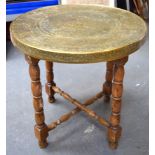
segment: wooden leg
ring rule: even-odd
[[[109,102],[110,100],[110,98],[112,90],[112,85],[113,71],[114,62],[112,61],[110,61],[106,63],[106,70],[105,83],[103,85],[104,101],[105,102]]]
[[[55,86],[55,84],[53,80],[54,79],[53,66],[53,62],[46,61],[45,63],[46,65],[46,77],[47,81],[46,86],[46,92],[48,96],[48,99],[49,103],[53,103],[55,100],[54,96],[54,92],[52,88],[52,86]]]
[[[116,61],[115,60],[114,71],[114,76],[112,86],[112,112],[110,118],[110,127],[108,129],[108,138],[109,144],[112,149],[116,149],[118,145],[118,141],[121,135],[121,128],[119,124],[120,124],[120,119],[121,103],[121,99],[123,91],[123,84],[124,70],[124,66],[128,59],[128,57],[127,57],[120,59]]]
[[[46,138],[47,140],[48,134],[48,130],[47,126],[44,121],[45,121],[44,113],[43,108],[42,90],[42,88],[40,80],[40,69],[38,64],[39,62],[39,60],[31,57],[30,56],[26,56],[26,59],[29,64],[29,72],[31,80],[31,87],[33,98],[33,104],[35,112],[35,118],[36,124],[34,128],[36,139],[37,137],[40,148],[45,148],[48,144]]]

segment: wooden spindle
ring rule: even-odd
[[[81,109],[77,107],[76,108],[70,111],[69,113],[65,114],[58,119],[59,120],[52,122],[49,126],[48,124],[48,129],[51,130],[52,130],[62,123],[68,120],[73,116],[79,112],[81,111]],[[101,92],[95,95],[95,96],[91,98],[86,101],[81,105],[87,106],[92,104],[97,100],[103,96],[103,92]]]
[[[31,87],[33,98],[33,104],[35,112],[35,120],[36,124],[34,128],[36,139],[37,137],[39,145],[41,148],[45,148],[48,144],[46,138],[47,140],[48,134],[48,130],[47,126],[44,121],[45,121],[45,119],[43,107],[42,90],[40,79],[40,69],[38,64],[39,62],[39,60],[31,57],[30,56],[26,56],[26,60],[29,64],[29,72],[31,80]]]
[[[58,93],[67,100],[71,103],[75,105],[83,111],[87,113],[86,114],[95,119],[101,124],[107,127],[109,127],[109,122],[104,119],[98,115],[92,110],[87,108],[78,101],[75,99],[74,99],[68,94],[63,91],[59,88],[55,86],[52,87],[55,92]]]
[[[124,66],[128,59],[128,57],[127,57],[120,59],[116,61],[115,60],[114,72],[114,76],[112,86],[112,112],[110,118],[110,126],[108,130],[108,136],[109,144],[112,149],[116,149],[118,145],[118,141],[121,135],[121,130],[122,130],[120,126],[120,119],[121,103],[121,99],[123,91],[123,86],[124,70]]]
[[[45,61],[46,69],[46,78],[47,82],[45,86],[47,95],[48,95],[48,101],[49,103],[53,103],[55,101],[54,92],[52,88],[52,86],[55,86],[54,79],[53,66],[53,62]]]
[[[112,90],[112,84],[113,72],[113,68],[114,64],[113,61],[110,61],[106,63],[106,68],[105,83],[103,85],[104,101],[105,102],[109,102],[110,100],[110,98]]]

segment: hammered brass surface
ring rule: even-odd
[[[137,50],[140,47],[144,40],[147,30],[145,22],[139,17],[136,15],[127,11],[115,8],[106,7],[101,5],[56,5],[58,6],[53,6],[41,8],[27,13],[18,17],[11,25],[11,37],[13,44],[26,54],[36,58],[57,62],[70,63],[91,63],[96,62],[107,61],[121,58],[130,54]]]

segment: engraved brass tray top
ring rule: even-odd
[[[11,24],[11,38],[15,46],[22,50],[26,54],[39,59],[50,60],[50,61],[68,63],[89,63],[105,61],[113,60],[121,58],[126,56],[132,53],[138,49],[142,44],[146,34],[147,28],[145,22],[141,18],[134,14],[130,12],[121,9],[115,8],[106,7],[102,5],[56,5],[58,6],[53,6],[41,8],[27,13],[20,16]]]

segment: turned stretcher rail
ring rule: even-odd
[[[53,122],[49,125],[48,124],[48,129],[49,131],[52,130],[62,123],[68,120],[73,116],[82,110],[77,107],[75,108],[66,114],[62,115],[59,119]],[[97,100],[104,96],[103,92],[100,92],[91,98],[85,101],[86,102],[82,104],[85,106],[86,106],[90,105],[96,101]]]
[[[76,108],[67,114],[63,115],[60,119],[54,122],[48,126],[49,130],[51,130],[61,123],[67,120],[72,116],[78,112],[82,110],[82,111],[86,112],[86,114],[95,119],[102,125],[107,126],[105,127],[110,127],[110,126],[109,122],[104,119],[100,116],[96,114],[93,110],[86,108],[86,106],[91,104],[99,98],[101,98],[103,96],[103,92],[98,93],[95,97],[92,98],[87,100],[84,104],[82,104],[78,101],[75,99],[74,99],[68,94],[63,91],[59,88],[55,86],[52,86],[52,88],[55,92],[56,93],[60,94],[60,95],[73,104],[77,106],[77,108]]]

